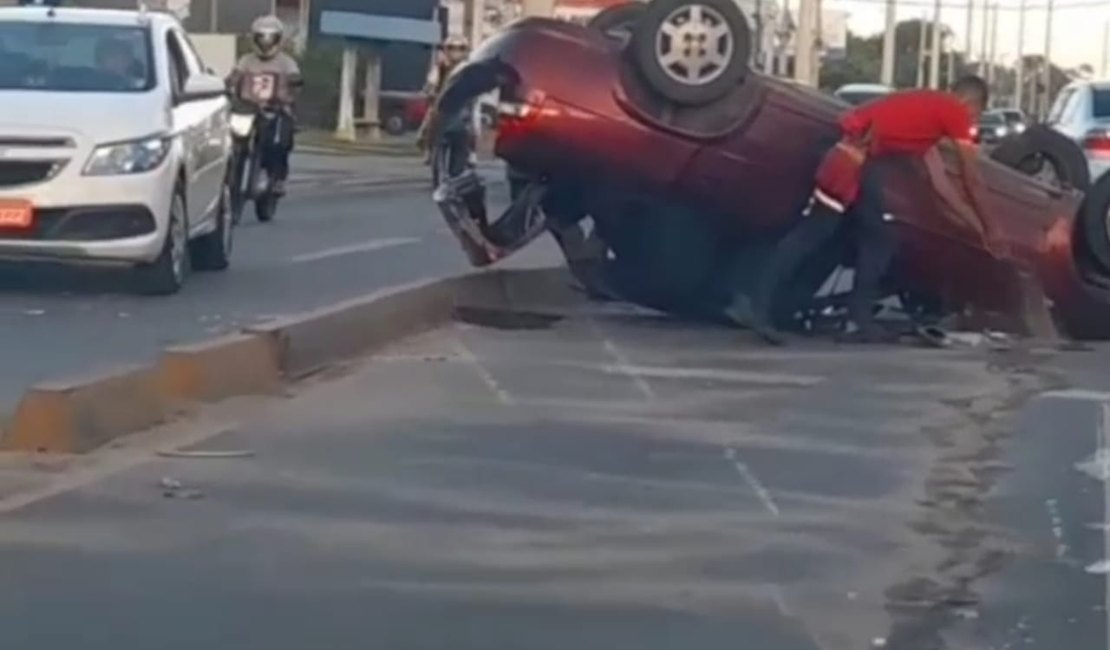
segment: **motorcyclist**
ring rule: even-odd
[[[456,153],[455,160],[449,161],[449,169],[456,171],[459,164],[465,163],[474,147],[474,136],[472,131],[470,110],[463,111],[447,122],[440,124],[441,118],[435,107],[449,77],[456,67],[465,61],[469,55],[469,46],[466,40],[460,36],[452,35],[445,39],[438,54],[434,81],[428,89],[430,107],[419,130],[418,145],[429,161],[433,147],[432,134],[438,132],[439,136],[451,146],[451,151]]]
[[[257,18],[252,24],[250,38],[253,51],[240,58],[229,80],[233,95],[238,98],[258,95],[252,88],[247,87],[254,75],[272,75],[276,80],[276,87],[269,90],[281,110],[270,126],[272,132],[263,140],[271,144],[265,154],[264,165],[274,179],[274,191],[279,195],[284,194],[286,181],[289,171],[289,157],[294,143],[295,121],[293,109],[297,91],[303,83],[299,66],[294,58],[282,50],[285,34],[284,24],[276,16],[268,15]]]

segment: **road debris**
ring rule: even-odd
[[[180,481],[169,477],[163,477],[159,482],[159,486],[163,491],[163,497],[170,499],[198,500],[205,498],[205,495],[200,489],[188,488]]]

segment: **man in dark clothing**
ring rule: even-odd
[[[824,156],[816,174],[814,193],[801,221],[783,238],[759,280],[751,298],[739,294],[725,313],[733,320],[754,330],[771,344],[782,344],[782,338],[772,324],[773,301],[779,290],[795,276],[803,263],[828,243],[844,224],[850,228],[856,251],[854,286],[848,300],[849,326],[846,339],[865,342],[887,340],[891,336],[874,322],[874,304],[879,297],[879,284],[894,255],[897,241],[886,213],[878,162],[884,156],[918,156],[924,158],[936,191],[951,206],[961,226],[977,231],[993,254],[1000,255],[1001,245],[996,227],[981,206],[976,151],[972,139],[972,128],[988,101],[988,88],[981,78],[969,76],[957,81],[951,92],[917,90],[895,93],[856,108],[841,118],[841,138]],[[960,174],[968,201],[951,185],[935,147],[944,140],[953,143],[959,151]]]

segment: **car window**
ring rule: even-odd
[[[184,84],[189,75],[189,69],[181,46],[178,40],[172,31],[166,33],[167,56],[169,68],[169,78],[171,81],[171,88],[176,96],[181,94],[184,89]]]
[[[983,113],[980,119],[980,123],[986,125],[1001,125],[1005,123],[1005,120],[1001,114],[995,113]]]
[[[1062,121],[1068,103],[1075,93],[1075,88],[1062,90],[1047,117],[1047,121],[1051,123],[1058,123]]]
[[[94,25],[58,22],[0,21],[0,90],[23,90],[73,92],[142,92],[151,90],[155,86],[149,30],[138,26]]]
[[[1080,113],[1083,107],[1086,94],[1085,89],[1077,89],[1068,99],[1068,103],[1064,108],[1061,120],[1064,124],[1073,122],[1081,118]]]
[[[1110,118],[1110,88],[1092,88],[1091,97],[1092,117],[1097,118]]]
[[[206,71],[206,66],[188,35],[185,32],[175,33],[179,38],[182,52],[183,52],[191,74],[202,73]]]
[[[859,92],[852,92],[843,92],[836,94],[840,99],[851,105],[860,105],[879,98],[883,97],[888,93],[863,91]]]

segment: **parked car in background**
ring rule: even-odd
[[[429,98],[425,92],[382,92],[379,112],[383,130],[390,135],[400,135],[417,129],[424,119],[430,104]]]
[[[1045,122],[1053,129],[1065,135],[1080,145],[1086,155],[1092,180],[1100,178],[1110,169],[1110,81],[1098,81],[1083,80],[1073,82],[1060,91]]]
[[[978,124],[972,127],[972,135],[975,142],[982,144],[994,144],[1011,133],[1011,128],[1008,124],[1003,114],[999,111],[988,111],[981,114]]]
[[[880,84],[864,84],[848,84],[841,87],[834,92],[834,96],[851,105],[860,105],[882,97],[894,91],[891,87]]]
[[[0,259],[112,263],[132,266],[144,293],[174,294],[182,285],[191,267],[221,271],[228,266],[232,233],[225,180],[230,151],[229,108],[224,80],[208,73],[178,21],[166,13],[34,6],[0,9],[0,107]]]
[[[1022,133],[1028,125],[1028,121],[1023,111],[1013,108],[1003,108],[996,111],[1002,115],[1011,133]]]

